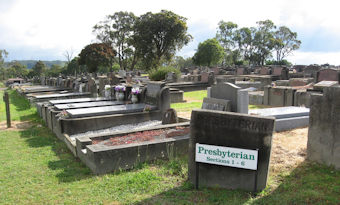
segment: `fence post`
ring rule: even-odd
[[[11,126],[10,112],[9,97],[8,92],[5,92],[4,95],[3,99],[5,103],[6,109],[7,126],[7,128],[10,128]]]

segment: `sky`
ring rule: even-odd
[[[339,8],[340,4],[337,0],[239,0],[232,1],[228,0],[212,0],[208,1],[175,0],[167,1],[153,0],[44,0],[0,0],[0,49],[6,49],[9,54],[5,61],[18,60],[66,60],[64,53],[73,51],[73,56],[77,56],[86,45],[96,42],[95,36],[92,32],[92,27],[109,15],[119,11],[125,11],[132,12],[138,16],[150,11],[155,13],[163,9],[170,10],[179,15],[187,18],[188,32],[194,39],[176,54],[185,57],[192,57],[200,42],[215,37],[219,21],[232,21],[240,27],[256,26],[257,21],[270,19],[278,26],[287,26],[293,31],[298,33],[298,39],[302,41],[301,47],[286,59],[295,64],[322,64],[327,63],[340,66],[340,23],[338,23],[340,16]]]

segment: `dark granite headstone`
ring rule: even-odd
[[[266,186],[269,168],[272,140],[275,119],[271,117],[261,117],[229,112],[202,110],[192,110],[190,129],[189,152],[189,160],[188,173],[190,182],[195,184],[196,174],[195,151],[196,143],[219,146],[254,150],[258,149],[258,173],[257,190],[263,190]],[[220,187],[234,189],[242,189],[250,191],[254,189],[255,182],[254,178],[256,173],[252,170],[236,168],[232,167],[215,165],[203,163],[199,163],[199,186],[215,187],[218,186]]]

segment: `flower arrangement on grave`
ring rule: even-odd
[[[118,92],[124,92],[126,89],[127,88],[123,85],[119,85],[115,86],[115,91]]]
[[[139,87],[135,87],[137,88],[132,88],[131,94],[132,93],[133,95],[137,95],[141,93],[141,89],[140,91]]]
[[[115,86],[116,95],[116,99],[120,101],[123,101],[125,97],[124,94],[125,89],[126,91],[126,87],[123,85],[119,85]]]
[[[137,103],[138,101],[138,94],[142,93],[141,92],[139,88],[137,86],[136,88],[132,88],[131,92],[132,94],[131,99],[132,103]]]

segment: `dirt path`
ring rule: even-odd
[[[291,169],[299,165],[303,161],[304,161],[306,157],[306,153],[308,134],[308,128],[299,128],[294,130],[277,133],[274,134],[272,145],[271,162],[270,171],[274,173],[281,172],[286,170]]]
[[[7,123],[5,120],[4,122],[0,122],[0,131],[5,130],[14,131],[18,131],[27,129],[33,126],[34,125],[35,125],[34,123],[27,121],[11,121],[11,127],[9,128],[7,128]]]

